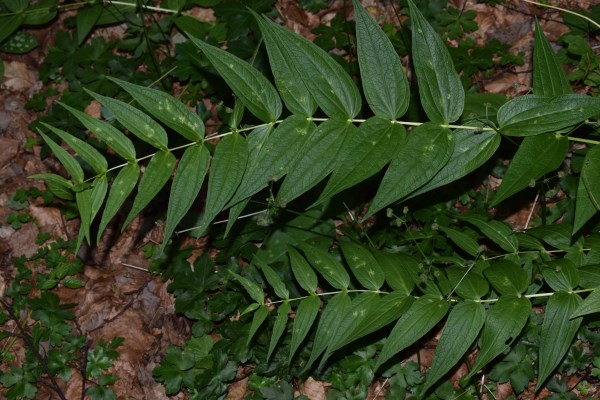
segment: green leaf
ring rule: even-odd
[[[402,293],[407,296],[410,295],[415,285],[414,276],[419,276],[418,261],[411,256],[400,253],[389,253],[381,251],[376,251],[374,254],[376,259],[384,272],[385,278],[388,285],[395,291]]]
[[[94,5],[92,2],[92,5],[81,8],[77,11],[76,18],[77,43],[81,46],[85,39],[91,31],[94,26],[102,13],[104,8],[103,4],[98,3]]]
[[[352,272],[362,287],[376,291],[380,289],[384,282],[385,277],[383,271],[374,257],[368,249],[361,245],[346,241],[341,241],[340,244],[344,257]]]
[[[588,194],[589,198],[597,210],[600,210],[600,146],[594,145],[587,153],[583,165],[581,173],[581,178],[583,181]]]
[[[187,148],[179,162],[170,192],[163,243],[160,249],[164,249],[170,237],[173,233],[177,225],[187,213],[196,199],[201,188],[210,163],[210,153],[203,144],[197,144]]]
[[[513,232],[509,225],[500,221],[492,220],[490,221],[485,217],[475,214],[464,214],[458,218],[469,223],[470,223],[501,248],[506,251],[514,253],[518,251],[518,239],[513,234]]]
[[[570,316],[571,319],[594,313],[600,312],[600,288],[596,288],[590,293]]]
[[[447,235],[450,240],[471,256],[476,257],[482,250],[477,241],[468,235],[460,231],[440,225],[437,227],[440,231]]]
[[[84,161],[88,163],[97,174],[103,174],[107,171],[108,165],[106,158],[92,146],[62,130],[53,127],[41,121],[42,125],[49,129],[69,145]]]
[[[289,246],[288,251],[292,271],[296,280],[301,287],[312,295],[317,290],[318,280],[317,276],[304,257],[297,251],[293,248]]]
[[[542,324],[539,348],[538,369],[538,375],[536,391],[540,389],[544,384],[547,378],[558,365],[568,350],[582,321],[581,317],[570,319],[574,312],[582,302],[581,298],[577,294],[558,291],[548,299],[545,309],[544,320]]]
[[[268,305],[261,305],[254,313],[246,344],[248,347],[252,338],[255,334],[266,318],[268,314]]]
[[[341,65],[334,60],[323,50],[306,39],[266,19],[267,23],[261,25],[264,41],[277,48],[294,68],[296,72],[288,77],[299,77],[324,113],[330,117],[338,117],[344,119],[350,119],[356,116],[361,108],[361,96],[353,80],[344,70]],[[292,93],[292,95],[305,96],[305,91],[301,89],[301,93]],[[270,25],[271,29],[263,29],[266,24]]]
[[[190,141],[199,142],[203,140],[204,134],[204,125],[201,118],[196,114],[191,111],[180,101],[172,96],[157,90],[133,84],[116,78],[108,77],[109,79],[117,84],[125,90],[141,105],[156,118]]]
[[[278,28],[257,14],[253,13],[263,35],[273,76],[280,95],[286,106],[293,114],[297,114],[304,117],[311,117],[314,113],[317,106],[313,97],[302,79],[296,79],[297,73],[295,62],[295,58],[284,48],[284,44],[278,33]]]
[[[449,305],[447,301],[430,295],[424,295],[415,301],[407,312],[402,315],[398,321],[384,344],[374,369],[375,370],[379,369],[383,364],[395,355],[406,348],[411,345],[427,333],[445,316],[448,311]]]
[[[99,226],[98,236],[98,240],[100,240],[101,235],[111,219],[118,213],[126,199],[133,190],[137,182],[140,172],[139,166],[135,163],[129,163],[121,170],[113,181]]]
[[[256,193],[265,187],[271,182],[276,181],[286,174],[302,153],[301,150],[315,128],[314,124],[309,119],[294,115],[285,119],[275,130],[270,132],[264,142],[250,158],[241,183],[230,203],[231,205]]]
[[[273,122],[281,115],[282,107],[281,101],[276,90],[268,80],[257,70],[248,63],[229,53],[216,47],[210,45],[200,40],[190,36],[193,43],[200,48],[225,81],[248,110],[258,118],[265,122]]]
[[[464,107],[465,97],[464,90],[449,53],[446,47],[439,36],[423,16],[413,2],[409,0],[410,17],[412,36],[412,58],[417,78],[422,107],[431,121],[436,122],[450,123],[456,121],[461,115]]]
[[[291,309],[290,302],[286,301],[280,305],[277,310],[277,314],[272,333],[270,341],[269,348],[267,355],[267,361],[269,360],[278,342],[285,330]]]
[[[121,124],[126,129],[145,142],[158,149],[168,151],[168,139],[167,134],[161,126],[143,112],[128,104],[105,96],[100,95],[85,89],[87,93],[99,102],[102,106],[106,107]]]
[[[95,179],[93,183],[93,187],[91,195],[92,196],[91,219],[92,223],[101,207],[104,202],[108,188],[108,184],[107,179],[105,175],[101,175]]]
[[[465,299],[475,300],[479,299],[487,294],[489,290],[489,284],[484,278],[465,268],[450,267],[445,269],[448,279],[454,290],[460,296]]]
[[[58,0],[41,0],[33,4],[29,4],[25,13],[25,19],[22,24],[29,25],[41,25],[46,24],[56,17],[58,9]]]
[[[310,357],[305,366],[305,370],[311,367],[314,362],[319,356],[330,344],[334,342],[341,332],[340,325],[344,319],[348,318],[348,312],[350,305],[350,298],[347,292],[341,292],[330,298],[323,310],[316,330],[314,342],[312,348]]]
[[[136,156],[135,148],[131,140],[113,126],[103,121],[98,120],[87,114],[73,108],[63,103],[59,102],[58,103],[76,117],[85,127],[102,140],[122,158],[130,162],[135,162]]]
[[[87,239],[88,243],[91,243],[90,227],[92,220],[92,189],[85,189],[76,193],[76,202],[80,217],[81,221],[80,226],[80,230],[77,242],[77,249],[79,249],[84,239]]]
[[[333,341],[327,350],[326,355],[351,343],[356,340],[376,331],[395,321],[408,310],[415,300],[412,296],[408,296],[401,292],[395,291],[382,297],[376,293],[370,292],[362,293],[353,300],[350,308],[344,319],[341,323],[338,332],[340,332],[335,341]]]
[[[290,352],[288,360],[288,364],[290,364],[293,357],[302,342],[305,338],[311,328],[319,310],[320,304],[319,296],[311,295],[310,296],[301,300],[296,311],[292,331],[292,336],[290,346]]]
[[[344,267],[330,254],[307,243],[300,243],[297,247],[301,249],[309,262],[325,279],[333,287],[337,289],[347,289],[350,282],[350,278]]]
[[[233,276],[244,288],[248,293],[252,299],[259,305],[264,305],[264,295],[262,287],[256,283],[230,270],[227,270],[229,274]]]
[[[195,231],[201,233],[208,225],[223,209],[237,189],[242,179],[246,165],[249,153],[248,146],[244,137],[237,133],[222,138],[215,150],[210,171],[208,185],[208,191],[206,199],[206,206],[199,223],[199,228]]]
[[[566,258],[562,258],[548,262],[547,266],[541,270],[545,281],[555,291],[570,291],[579,285],[579,276],[577,268],[573,261]]]
[[[413,129],[405,142],[393,158],[374,198],[370,205],[369,210],[363,219],[367,218],[383,208],[404,198],[426,183],[447,163],[454,149],[454,137],[450,130],[433,123],[426,123]]]
[[[504,104],[498,111],[499,130],[503,135],[514,136],[531,136],[549,132],[556,132],[566,128],[574,126],[599,113],[600,113],[600,99],[582,95],[570,94],[549,97],[534,95],[524,95],[511,100]]]
[[[571,94],[573,91],[567,79],[562,66],[558,61],[547,38],[545,36],[542,29],[539,24],[536,18],[535,25],[535,35],[533,61],[533,90],[536,95],[547,96],[551,96],[567,94]]]
[[[411,198],[460,179],[478,168],[486,162],[493,155],[500,144],[501,140],[501,135],[491,131],[479,133],[467,130],[454,131],[455,140],[455,144],[453,152],[448,161],[435,175],[432,179],[407,198]]]
[[[23,22],[25,18],[23,14],[19,14],[15,15],[11,15],[0,18],[0,43],[1,43],[14,33],[20,26]]]
[[[224,237],[227,237],[230,231],[234,224],[240,216],[242,212],[248,204],[251,199],[252,198],[248,198],[236,204],[230,208],[226,227]]]
[[[514,156],[492,201],[489,207],[494,207],[507,198],[527,187],[547,173],[553,171],[561,165],[566,155],[569,148],[569,141],[567,137],[559,134],[543,134],[525,138]]]
[[[380,171],[392,158],[398,151],[405,139],[406,135],[404,127],[379,117],[373,117],[362,123],[357,130],[352,132],[344,143],[338,157],[339,161],[319,199],[314,205],[322,203],[341,191],[365,180]]]
[[[176,160],[171,152],[159,151],[151,158],[140,181],[137,194],[131,209],[123,225],[122,232],[138,213],[154,198],[169,179],[175,167]]]
[[[483,330],[481,336],[480,349],[477,359],[470,372],[467,378],[471,377],[496,357],[507,349],[511,343],[520,333],[528,319],[531,308],[531,304],[527,298],[510,295],[505,295],[500,297],[496,303],[492,306],[488,312]]]
[[[387,36],[375,21],[369,15],[358,0],[353,0],[356,23],[357,51],[362,83],[366,99],[374,114],[390,120],[398,118],[404,114],[408,107],[410,97],[408,81],[404,72],[401,61],[395,49]]]
[[[502,295],[511,295],[518,296],[528,288],[529,279],[526,271],[518,265],[508,260],[499,260],[493,262],[491,267],[484,270],[484,274],[495,290]]]
[[[597,209],[589,194],[583,179],[580,177],[578,184],[577,192],[576,196],[575,213],[573,224],[573,229],[572,234],[574,235],[597,213]],[[597,185],[591,185],[592,189]]]
[[[276,295],[281,299],[289,300],[289,292],[284,283],[278,274],[264,261],[260,258],[259,254],[255,254],[253,258],[252,263],[256,265],[262,270],[265,277],[270,286],[274,289]]]
[[[452,368],[465,354],[469,349],[479,334],[485,320],[485,311],[483,306],[477,302],[467,300],[459,303],[453,308],[448,317],[437,345],[435,354],[432,365],[427,374],[426,383],[422,391],[424,393]]]
[[[297,162],[290,166],[288,173],[278,192],[276,202],[281,205],[285,205],[310,189],[332,172],[337,164],[340,151],[348,137],[354,136],[356,128],[349,120],[329,119],[318,126],[308,137],[305,144],[299,151],[300,157]]]
[[[84,179],[84,174],[80,164],[76,161],[74,157],[48,137],[40,131],[39,133],[66,170],[76,183],[82,183]]]

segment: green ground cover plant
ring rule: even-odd
[[[48,120],[37,125],[40,135],[64,167],[70,179],[54,174],[37,174],[57,193],[76,202],[82,225],[75,247],[99,241],[106,227],[127,203],[122,230],[164,189],[168,194],[163,243],[146,249],[154,271],[170,281],[177,311],[193,321],[192,336],[183,346],[171,346],[154,374],[170,395],[186,389],[191,399],[222,398],[240,365],[250,365],[248,398],[294,398],[293,380],[311,375],[332,383],[328,398],[365,398],[375,378],[386,379],[389,398],[474,398],[494,391],[496,384],[510,381],[517,395],[535,381],[535,390],[550,389],[556,399],[574,395],[561,377],[588,369],[597,375],[598,317],[600,310],[600,246],[597,216],[600,205],[598,126],[599,98],[574,93],[560,63],[538,25],[535,31],[532,93],[511,99],[469,92],[448,47],[417,6],[408,0],[411,66],[416,85],[410,86],[395,45],[357,0],[353,2],[359,87],[343,66],[321,48],[255,12],[247,13],[267,52],[264,65],[257,53],[239,54],[259,67],[215,46],[208,31],[192,32],[188,20],[179,27],[188,33],[185,54],[190,57],[192,44],[236,95],[227,129],[206,137],[203,118],[178,99],[154,88],[111,76],[111,95],[88,87],[81,91],[100,103],[111,119],[95,119],[63,101],[57,104],[103,144],[82,140]],[[518,232],[493,213],[514,209],[530,201],[557,204]],[[206,254],[188,268],[189,251],[177,247],[182,234],[211,235],[219,253],[213,261]],[[440,332],[434,358],[425,374],[415,362],[399,364],[400,357]],[[472,14],[450,11],[442,23],[453,37],[471,29]],[[476,353],[457,390],[448,379],[448,373]],[[503,179],[496,191],[486,189],[490,173]],[[98,391],[114,382],[95,375]],[[508,167],[498,161],[500,153],[510,153]],[[201,210],[195,205],[203,188],[206,192]],[[582,380],[577,388],[582,394],[591,383]],[[589,69],[575,57],[576,71]],[[2,375],[2,385],[12,387],[9,375]],[[552,201],[559,190],[566,194],[560,202]],[[222,214],[229,214],[222,225],[214,222]],[[55,285],[66,276],[49,276]],[[574,152],[571,143],[585,144]]]

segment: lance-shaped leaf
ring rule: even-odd
[[[484,270],[484,274],[495,290],[502,295],[512,295],[517,296],[524,292],[528,288],[529,279],[526,271],[518,265],[508,260],[497,260],[499,261],[494,261],[491,267]]]
[[[108,185],[106,175],[100,175],[94,180],[93,185],[92,193],[91,194],[92,198],[91,215],[90,222],[92,222],[96,216],[102,205],[106,196]]]
[[[283,182],[277,195],[277,204],[284,205],[306,192],[322,180],[333,171],[338,162],[340,151],[347,137],[353,136],[357,128],[348,120],[329,119],[318,126],[307,139],[304,146],[300,150],[300,157],[296,163],[290,166],[288,174]]]
[[[204,136],[204,125],[201,118],[193,112],[179,100],[161,91],[134,84],[115,78],[109,77],[109,79],[117,84],[130,94],[135,100],[157,119],[190,141],[202,141]]]
[[[482,250],[477,241],[470,236],[460,231],[440,225],[439,226],[439,230],[448,236],[448,238],[464,251],[475,258]]]
[[[264,294],[261,286],[251,280],[244,277],[230,270],[227,270],[230,275],[237,281],[242,285],[254,302],[260,305],[264,305]]]
[[[296,311],[292,331],[292,336],[290,346],[290,352],[288,360],[288,364],[290,364],[293,357],[302,342],[310,330],[319,311],[320,303],[318,296],[310,295],[310,296],[301,300]]]
[[[309,90],[302,79],[296,79],[297,73],[295,65],[295,59],[289,52],[285,51],[282,41],[278,34],[278,28],[265,19],[261,16],[253,12],[264,38],[269,60],[275,83],[280,95],[286,106],[292,113],[306,117],[311,117],[315,112],[317,105]]]
[[[479,355],[468,376],[469,378],[476,373],[496,357],[507,349],[511,343],[520,333],[528,319],[531,308],[531,304],[527,298],[510,295],[506,295],[500,297],[488,312],[482,334]]]
[[[600,210],[600,146],[594,145],[588,152],[585,157],[581,173],[581,178],[586,188],[590,200],[596,208],[596,210]]]
[[[136,154],[134,146],[130,139],[128,138],[121,132],[111,125],[103,121],[98,120],[89,115],[60,102],[58,103],[75,116],[85,127],[102,140],[121,157],[130,162],[135,162]]]
[[[357,115],[361,107],[361,96],[353,80],[344,70],[341,65],[334,60],[321,48],[304,38],[270,21],[266,20],[272,29],[261,29],[264,39],[269,45],[276,46],[286,59],[289,59],[296,71],[292,76],[298,76],[304,83],[319,106],[328,116],[346,119],[352,118]],[[298,96],[306,95],[303,90]]]
[[[565,291],[569,292],[579,285],[580,278],[577,267],[574,262],[566,258],[551,260],[542,270],[542,274],[547,284],[555,291]]]
[[[242,179],[246,165],[249,153],[248,146],[244,137],[237,133],[223,137],[216,147],[213,158],[209,177],[205,209],[199,222],[197,232],[201,234],[212,220],[222,211],[237,189]]]
[[[453,290],[461,297],[465,299],[475,300],[479,299],[487,294],[489,290],[489,284],[485,279],[473,272],[472,272],[465,268],[450,267],[445,270],[450,284],[452,285]]]
[[[348,241],[344,241],[340,243],[343,255],[352,272],[360,284],[366,289],[379,290],[383,284],[385,277],[383,271],[374,257],[368,249],[363,246]]]
[[[250,158],[240,185],[229,204],[234,204],[256,193],[267,186],[269,182],[276,181],[286,174],[299,157],[306,141],[310,138],[315,126],[311,121],[297,115],[293,115],[284,120],[276,129],[269,133],[264,142]]]
[[[410,96],[408,82],[399,57],[388,37],[357,0],[353,0],[356,22],[357,50],[364,93],[370,108],[377,115],[389,120],[393,120],[403,115],[408,107]]]
[[[240,216],[243,211],[246,207],[251,199],[252,198],[248,198],[236,204],[231,207],[229,211],[226,228],[225,231],[224,236],[227,237],[230,231],[237,220]]]
[[[168,151],[168,138],[164,128],[147,115],[138,109],[124,102],[100,95],[85,89],[87,93],[99,102],[102,106],[106,107],[121,124],[126,129],[145,142],[158,149]]]
[[[596,213],[598,211],[589,194],[583,179],[581,176],[578,183],[577,196],[576,194],[575,214],[573,224],[573,229],[572,234],[575,235]],[[592,186],[594,189],[596,186]]]
[[[547,38],[545,36],[537,18],[535,24],[535,33],[533,59],[533,90],[536,95],[547,96],[551,96],[569,94],[573,92],[561,64],[558,61]]]
[[[414,258],[412,256],[400,253],[388,253],[380,251],[376,251],[374,254],[376,259],[384,272],[386,282],[393,290],[402,293],[407,296],[411,293],[415,285],[415,279],[419,274],[419,262]]]
[[[350,282],[350,278],[344,267],[330,254],[307,243],[300,243],[298,246],[304,253],[309,262],[325,279],[333,287],[337,289],[347,289]]]
[[[573,313],[570,318],[575,318],[594,313],[600,313],[600,288],[596,288],[590,293],[588,295],[585,299],[577,308]]]
[[[490,131],[479,133],[467,130],[454,131],[455,143],[454,150],[448,161],[431,180],[409,196],[411,198],[434,189],[455,181],[474,171],[490,159],[500,144],[501,140],[501,135],[495,132]]]
[[[504,250],[510,252],[517,252],[519,243],[517,238],[513,234],[513,232],[509,225],[500,221],[493,220],[489,221],[486,217],[476,214],[464,214],[458,218],[471,224],[479,230],[486,236]]]
[[[259,254],[255,254],[255,255],[252,261],[255,264],[261,269],[270,286],[274,289],[275,293],[279,298],[284,299],[289,299],[289,292],[284,283],[278,274],[264,261],[260,258]]]
[[[165,249],[164,248],[177,225],[189,210],[196,199],[201,188],[210,163],[210,153],[203,144],[197,144],[187,148],[180,161],[171,187],[167,213],[166,227],[165,227],[163,243],[161,249]]]
[[[248,346],[250,343],[252,338],[265,320],[268,315],[268,305],[261,305],[254,313],[246,344]]]
[[[409,134],[407,139],[393,158],[366,215],[365,219],[387,206],[407,196],[429,181],[448,161],[454,149],[454,137],[450,130],[433,123],[426,123],[417,127]]]
[[[513,158],[495,195],[489,207],[494,207],[507,198],[529,186],[545,174],[553,171],[561,165],[565,157],[569,147],[569,141],[567,137],[559,134],[544,134],[524,138]]]
[[[339,161],[319,199],[313,206],[324,202],[343,190],[363,181],[381,170],[392,158],[398,151],[406,136],[404,126],[379,117],[373,117],[361,124],[358,129],[350,134],[339,154]]]
[[[348,312],[350,305],[350,298],[347,292],[342,292],[333,296],[327,303],[323,310],[318,324],[310,357],[306,364],[305,369],[308,369],[321,354],[336,338],[340,331],[341,322],[349,317]]]
[[[268,80],[257,70],[252,65],[229,53],[216,47],[210,45],[200,40],[190,36],[193,43],[200,48],[221,76],[248,110],[258,118],[265,122],[273,122],[281,115],[282,107],[281,101],[276,90]]]
[[[292,247],[288,247],[288,254],[290,259],[290,263],[295,279],[302,288],[311,294],[315,293],[318,283],[318,279],[316,274],[302,255]]]
[[[425,385],[422,392],[423,394],[430,388],[455,365],[464,355],[469,349],[479,334],[485,320],[485,311],[483,306],[477,302],[467,300],[459,303],[453,308],[449,315],[436,348],[435,354],[432,365],[428,372]]]
[[[138,191],[131,209],[123,225],[122,232],[138,213],[155,197],[171,176],[175,166],[176,160],[171,152],[158,151],[151,159],[147,166],[138,186]]]
[[[268,351],[267,356],[267,361],[269,360],[278,342],[285,330],[291,309],[291,304],[287,301],[286,301],[277,308],[277,314],[273,328]]]
[[[80,47],[87,36],[91,31],[94,26],[102,13],[104,9],[104,5],[99,3],[95,4],[91,3],[92,5],[81,8],[77,11],[76,18],[77,43]]]
[[[376,293],[370,292],[362,293],[352,301],[351,306],[345,318],[341,323],[338,335],[328,348],[325,358],[334,351],[343,347],[355,341],[386,326],[401,317],[410,307],[414,301],[414,297],[396,291],[382,297]]]
[[[76,183],[82,183],[84,179],[84,174],[81,165],[77,162],[73,156],[60,146],[51,139],[41,132],[39,133],[69,174]]]
[[[62,130],[53,127],[45,123],[41,122],[41,124],[50,130],[66,142],[84,161],[88,163],[93,170],[98,174],[103,174],[107,171],[108,165],[107,161],[104,156],[93,147],[87,143]]]
[[[558,291],[548,299],[545,309],[544,320],[542,324],[539,349],[538,376],[536,391],[540,389],[544,384],[547,378],[558,365],[568,350],[582,321],[581,317],[570,319],[574,312],[583,301],[577,294]]]
[[[511,100],[499,108],[498,115],[499,130],[502,134],[510,136],[531,136],[549,132],[556,132],[581,123],[600,112],[600,98],[596,98],[577,94],[569,94],[549,97],[534,95],[524,95]]]
[[[419,92],[422,106],[431,121],[449,123],[456,121],[462,115],[465,99],[465,94],[462,84],[453,64],[450,54],[439,36],[423,16],[413,2],[409,0],[410,16],[412,36],[412,56],[419,87]]]
[[[130,163],[124,166],[113,181],[99,226],[98,237],[99,242],[102,233],[110,221],[118,212],[129,195],[134,189],[140,173],[139,165],[135,163]]]
[[[45,181],[48,188],[53,194],[62,199],[71,201],[74,200],[74,196],[73,191],[74,186],[72,182],[59,175],[55,174],[47,173],[41,174],[35,174],[28,177],[30,179],[41,179]]]
[[[428,295],[424,295],[415,301],[407,312],[402,315],[388,337],[385,343],[375,366],[374,370],[378,369],[388,360],[398,353],[414,343],[427,333],[448,313],[449,303],[441,298]]]
[[[89,188],[75,193],[77,208],[79,212],[81,222],[80,223],[80,231],[78,236],[76,248],[79,249],[84,239],[88,239],[88,243],[91,243],[90,228],[92,217],[92,190],[93,189]]]

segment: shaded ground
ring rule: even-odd
[[[80,254],[87,266],[82,278],[86,286],[80,290],[60,289],[58,293],[64,302],[77,304],[74,310],[80,326],[94,343],[103,338],[109,339],[119,336],[125,337],[125,346],[120,349],[121,357],[115,365],[116,374],[121,378],[114,387],[122,399],[167,399],[163,386],[152,380],[152,370],[160,360],[167,344],[182,344],[189,334],[189,327],[184,319],[174,314],[173,298],[166,292],[166,284],[146,270],[148,262],[141,250],[145,243],[162,241],[162,229],[138,217],[123,235],[109,233],[100,248]],[[0,88],[0,242],[0,296],[13,275],[11,257],[32,254],[38,249],[35,240],[39,232],[50,232],[54,238],[74,239],[77,235],[78,221],[67,221],[58,208],[44,206],[40,198],[29,206],[29,212],[36,221],[16,230],[4,222],[15,211],[8,207],[10,197],[20,188],[37,187],[44,190],[43,182],[26,179],[31,174],[61,170],[53,158],[40,159],[40,145],[29,145],[36,136],[27,126],[40,115],[25,109],[25,104],[35,92],[45,88],[36,75],[56,28],[53,24],[45,30],[33,32],[41,38],[41,47],[24,56],[12,56],[4,59],[6,70]],[[475,9],[480,30],[472,36],[481,43],[493,37],[513,45],[512,52],[524,51],[526,61],[530,58],[534,17],[540,17],[545,34],[553,41],[566,31],[559,14],[516,0],[512,0],[505,6],[492,7],[468,1],[465,7]],[[279,0],[277,7],[288,27],[307,37],[314,37],[310,30],[332,19],[342,6],[342,1],[334,1],[329,9],[315,15],[304,12],[293,2]],[[531,65],[527,61],[524,66],[500,72],[491,78],[480,76],[473,77],[485,90],[514,96],[530,91]],[[393,10],[377,1],[369,0],[363,2],[371,13],[381,19],[394,21]],[[311,399],[325,399],[326,383],[309,380],[300,389]],[[230,386],[229,399],[241,399],[246,391],[246,383],[242,380]],[[561,2],[569,8],[588,8],[592,2],[588,0],[566,0]],[[516,227],[523,227],[530,210],[523,210],[509,221]],[[77,398],[81,377],[64,390],[69,399]],[[421,361],[426,364],[433,351],[433,345],[422,350]],[[373,399],[383,395],[381,381],[372,386]],[[507,387],[507,393],[500,391],[497,398],[504,398],[513,392]],[[192,243],[200,252],[204,242],[200,240]],[[48,398],[49,394],[40,390],[40,398]],[[462,1],[455,0],[457,7],[463,7]],[[521,398],[533,398],[530,393]],[[547,394],[543,392],[537,397],[542,398]]]

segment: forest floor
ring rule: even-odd
[[[120,336],[125,338],[125,346],[119,349],[120,357],[114,367],[119,380],[114,387],[120,399],[167,399],[163,385],[154,381],[152,371],[158,364],[168,344],[182,344],[190,334],[190,326],[184,317],[175,314],[173,297],[166,290],[167,284],[147,270],[149,261],[143,254],[144,244],[162,242],[162,227],[154,224],[152,217],[137,216],[125,232],[109,231],[97,249],[82,249],[78,255],[87,266],[81,277],[86,286],[76,290],[61,288],[56,292],[64,303],[76,303],[74,310],[79,325],[93,343]],[[0,296],[13,277],[12,258],[20,255],[31,256],[39,246],[35,243],[39,232],[49,232],[54,238],[75,239],[78,233],[78,221],[66,219],[60,208],[44,205],[41,197],[31,202],[28,212],[36,223],[24,223],[18,230],[6,223],[8,217],[16,212],[11,208],[11,198],[18,189],[34,187],[45,190],[43,181],[27,179],[34,174],[62,170],[53,157],[40,158],[40,145],[36,133],[29,130],[28,125],[42,114],[25,109],[25,104],[33,94],[46,88],[38,77],[38,70],[46,55],[56,29],[63,28],[60,24],[51,24],[44,30],[31,31],[40,39],[40,47],[25,55],[4,57],[5,70],[0,89]],[[534,19],[539,18],[545,34],[553,42],[569,29],[562,24],[560,13],[537,7],[520,0],[509,0],[506,4],[493,7],[468,0],[464,9],[475,9],[480,30],[473,35],[479,41],[484,42],[493,38],[512,45],[510,53],[524,52],[525,65],[499,71],[493,77],[473,76],[486,91],[505,94],[510,97],[530,92],[532,36]],[[309,38],[313,37],[312,29],[331,20],[342,7],[342,1],[332,1],[330,8],[315,14],[304,12],[294,1],[279,0],[276,7],[289,28]],[[395,17],[387,2],[369,0],[363,2],[372,14],[392,21]],[[302,389],[313,400],[325,399],[327,383],[308,380]],[[231,384],[227,400],[242,399],[246,390],[244,383]],[[590,7],[593,0],[564,0],[556,4],[572,9]],[[74,378],[64,390],[68,399],[75,399],[81,383]],[[206,251],[206,239],[187,242],[195,248],[194,256]],[[531,211],[526,209],[510,217],[510,222],[517,227]],[[39,390],[39,398],[52,399],[52,393]],[[533,391],[526,391],[520,398],[529,399],[536,398]],[[463,0],[450,1],[462,7]],[[379,381],[373,388],[374,394],[381,385]],[[170,398],[185,399],[184,393]],[[59,96],[48,98],[49,103]],[[537,398],[544,398],[543,390]]]

